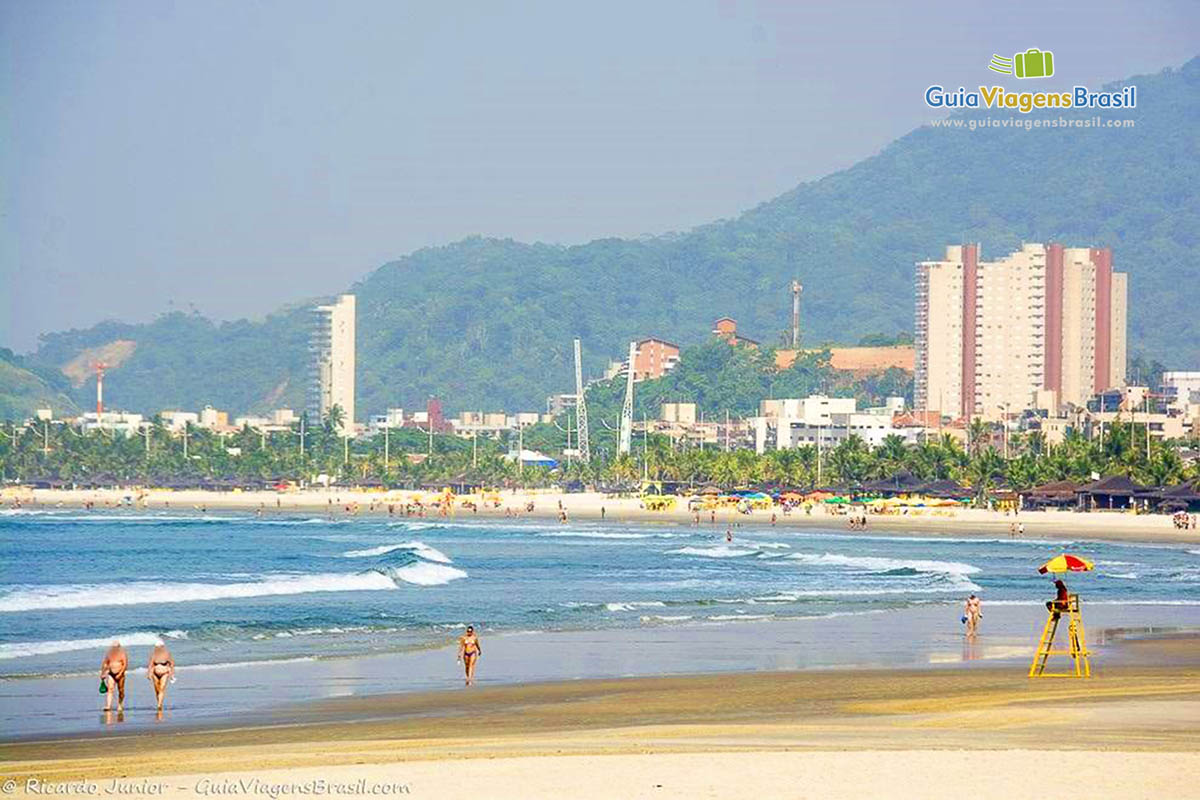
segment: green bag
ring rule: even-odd
[[[99,693],[102,694],[106,694],[108,690],[106,681],[103,679],[100,680]]]
[[[1051,51],[1041,51],[1035,48],[1031,48],[1024,53],[1015,54],[1014,58],[1016,78],[1030,78],[1049,77],[1054,74],[1053,55]]]

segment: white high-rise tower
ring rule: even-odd
[[[339,431],[342,435],[353,435],[355,413],[356,325],[356,299],[354,295],[341,295],[334,304],[318,306],[314,309],[315,319],[310,345],[313,361],[313,370],[309,406],[310,412],[319,420],[324,419],[335,405],[341,408],[342,424]]]

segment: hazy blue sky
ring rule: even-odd
[[[680,230],[739,212],[806,181],[850,165],[931,117],[921,96],[929,83],[971,86],[997,77],[985,69],[989,57],[1037,46],[1053,50],[1062,80],[1093,84],[1179,64],[1200,52],[1200,4],[1193,2],[939,2],[916,11],[906,3],[651,2],[547,3],[261,2],[79,2],[0,0],[0,215],[0,347],[33,348],[38,333],[110,319],[145,320],[165,310],[190,306],[220,318],[262,314],[288,302],[341,289],[389,259],[472,234],[572,243],[599,237]]]

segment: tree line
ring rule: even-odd
[[[0,480],[7,482],[55,481],[65,484],[163,485],[178,482],[264,483],[279,480],[310,482],[323,473],[339,483],[410,487],[462,483],[500,487],[563,484],[628,487],[642,480],[734,487],[766,484],[783,487],[846,486],[908,471],[921,480],[955,479],[981,497],[999,486],[1020,491],[1053,480],[1089,481],[1093,475],[1125,475],[1144,485],[1161,486],[1200,479],[1200,462],[1186,463],[1183,450],[1200,445],[1197,441],[1151,439],[1146,445],[1144,426],[1119,421],[1106,428],[1102,442],[1070,430],[1062,443],[1050,445],[1039,431],[1009,435],[1006,448],[996,447],[996,432],[980,420],[972,424],[965,447],[949,433],[912,444],[895,434],[873,449],[855,434],[831,447],[802,446],[758,454],[749,449],[682,447],[665,435],[637,433],[630,454],[617,454],[615,431],[598,432],[587,464],[567,456],[553,469],[518,464],[505,454],[535,443],[532,429],[495,438],[467,438],[406,427],[359,440],[341,437],[333,418],[316,425],[295,424],[289,430],[266,433],[247,428],[225,436],[190,425],[177,434],[155,422],[133,437],[104,431],[83,432],[50,422],[0,426]],[[567,431],[554,430],[561,450]]]

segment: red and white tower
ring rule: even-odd
[[[104,373],[108,366],[106,363],[98,361],[94,366],[96,373],[97,380],[96,395],[96,404],[97,422],[101,420],[103,412],[103,383]]]

